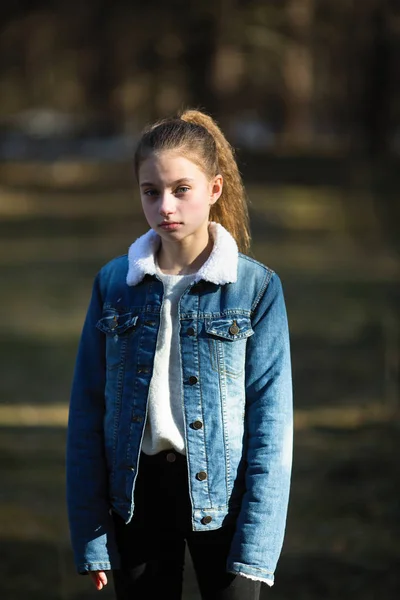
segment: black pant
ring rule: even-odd
[[[203,600],[259,600],[261,583],[244,577],[231,574],[226,571],[226,562],[234,530],[234,523],[215,530],[194,533],[191,528],[191,505],[189,496],[186,457],[171,451],[165,451],[153,456],[141,455],[138,477],[135,489],[135,514],[127,526],[120,516],[113,512],[117,543],[121,557],[121,569],[112,571],[117,600],[149,600],[165,598],[169,600],[181,600],[182,581],[186,541],[190,552],[200,591]]]

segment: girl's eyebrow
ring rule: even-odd
[[[183,177],[185,178],[181,178],[175,181],[170,184],[171,187],[182,183],[185,182],[192,182],[195,180],[192,178]],[[140,187],[155,186],[157,185],[150,182],[144,182],[140,184]]]

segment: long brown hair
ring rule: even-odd
[[[220,223],[230,232],[235,239],[241,252],[248,253],[250,245],[250,233],[248,207],[248,203],[245,191],[235,158],[233,149],[216,123],[211,117],[197,110],[186,110],[177,117],[165,119],[154,124],[144,131],[135,153],[134,161],[136,176],[143,161],[152,154],[168,150],[178,150],[184,156],[196,164],[210,179],[220,173],[223,178],[223,188],[221,196],[216,203],[211,206],[210,213],[210,220]]]

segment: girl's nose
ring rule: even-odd
[[[175,204],[174,199],[172,195],[166,192],[162,197],[161,199],[159,211],[162,216],[167,216],[165,215],[173,214],[175,211]]]

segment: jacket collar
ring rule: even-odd
[[[209,257],[195,275],[194,281],[205,280],[217,284],[224,284],[237,281],[238,248],[236,242],[232,236],[221,224],[214,222],[209,222],[209,230],[214,242],[213,248]],[[160,237],[152,228],[149,231],[137,239],[130,247],[128,253],[128,272],[126,281],[129,286],[133,286],[140,282],[146,274],[155,275],[156,273],[155,255],[160,245]]]

